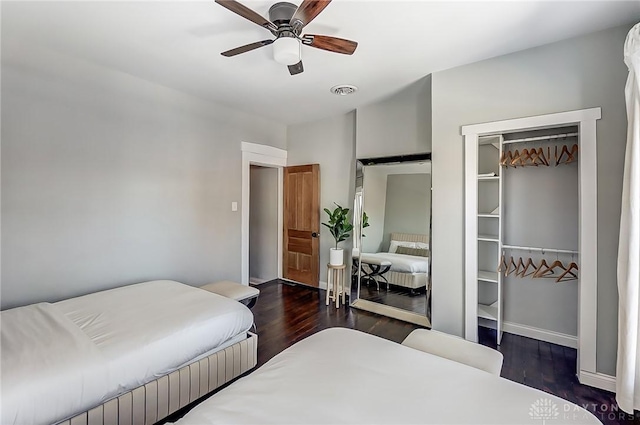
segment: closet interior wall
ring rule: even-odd
[[[578,133],[577,126],[504,134],[503,152],[543,147],[545,153],[551,151],[550,166],[501,167],[502,181],[502,245],[508,245],[577,251],[579,244],[579,185],[578,161],[555,166],[555,150],[557,145],[559,153],[565,144],[569,148],[578,143],[578,136],[528,142],[508,143],[512,140],[551,135]],[[516,277],[514,273],[503,277],[502,305],[503,311],[503,328],[507,332],[516,325],[544,332],[558,333],[573,337],[577,337],[578,303],[578,290],[579,280],[556,282],[555,278]],[[580,264],[578,255],[574,254],[508,249],[502,249],[506,259],[514,257],[516,264],[521,256],[524,262],[531,257],[536,265],[544,258],[548,264],[560,259],[567,266],[573,261]],[[480,302],[489,300],[496,295],[486,285],[479,287],[478,298]]]

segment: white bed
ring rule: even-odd
[[[496,376],[484,371],[357,331],[341,328],[333,328],[319,332],[280,353],[259,369],[216,394],[185,415],[177,425],[238,424],[484,424],[524,424],[543,423],[546,414],[546,423],[561,424],[571,423],[590,424],[600,423],[592,414],[574,404],[554,396]]]
[[[392,263],[389,271],[393,272],[414,274],[415,273],[428,273],[429,259],[425,257],[403,254],[384,252],[380,252],[376,253],[362,253],[360,256],[360,261],[365,264],[369,263],[371,260],[378,261],[388,261]]]
[[[52,304],[44,303],[3,311],[1,316],[2,408],[2,424],[46,424],[59,422],[100,405],[115,397],[146,384],[247,338],[247,332],[253,324],[253,316],[250,310],[240,303],[203,290],[171,281],[153,281],[101,292]]]
[[[390,236],[391,243],[390,252],[366,253],[360,253],[360,262],[367,272],[372,271],[367,265],[367,259],[384,260],[391,262],[391,267],[383,276],[391,284],[404,287],[414,291],[418,289],[426,287],[428,292],[430,290],[429,283],[429,257],[400,254],[395,252],[398,243],[404,246],[420,248],[428,248],[429,239],[427,235],[419,234],[391,233]],[[392,241],[396,241],[395,245]]]

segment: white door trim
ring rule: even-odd
[[[579,125],[580,139],[579,162],[579,217],[580,227],[579,242],[581,277],[579,291],[578,322],[578,377],[596,375],[597,293],[597,169],[596,146],[596,120],[601,119],[601,107],[479,124],[463,126],[462,131],[465,143],[465,307],[465,338],[477,342],[477,245],[476,241],[477,227],[476,207],[477,203],[477,180],[476,161],[478,136],[488,134],[498,134],[519,130],[568,125]]]
[[[283,228],[283,184],[284,174],[283,169],[287,164],[287,151],[274,147],[252,143],[241,142],[242,158],[242,169],[241,230],[241,283],[245,285],[249,285],[249,227],[250,195],[250,165],[256,165],[278,169],[278,263],[277,268],[278,278],[282,278]]]

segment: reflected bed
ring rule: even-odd
[[[382,277],[392,284],[414,290],[426,287],[429,282],[428,276],[429,272],[429,257],[404,254],[400,254],[396,252],[380,252],[376,253],[360,253],[360,263],[365,270],[366,275],[372,270],[367,264],[369,262],[390,261],[391,265],[389,269]],[[403,242],[413,244],[420,244],[413,247],[428,247],[428,236],[419,234],[391,233],[391,241]]]

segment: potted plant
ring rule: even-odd
[[[326,227],[327,227],[334,238],[336,243],[335,248],[330,248],[330,264],[332,265],[339,266],[344,264],[344,258],[343,249],[338,247],[338,243],[345,241],[350,236],[349,232],[353,229],[353,225],[349,221],[347,217],[350,210],[342,207],[335,202],[336,207],[332,212],[327,208],[323,209],[329,217],[328,223],[321,223]]]

